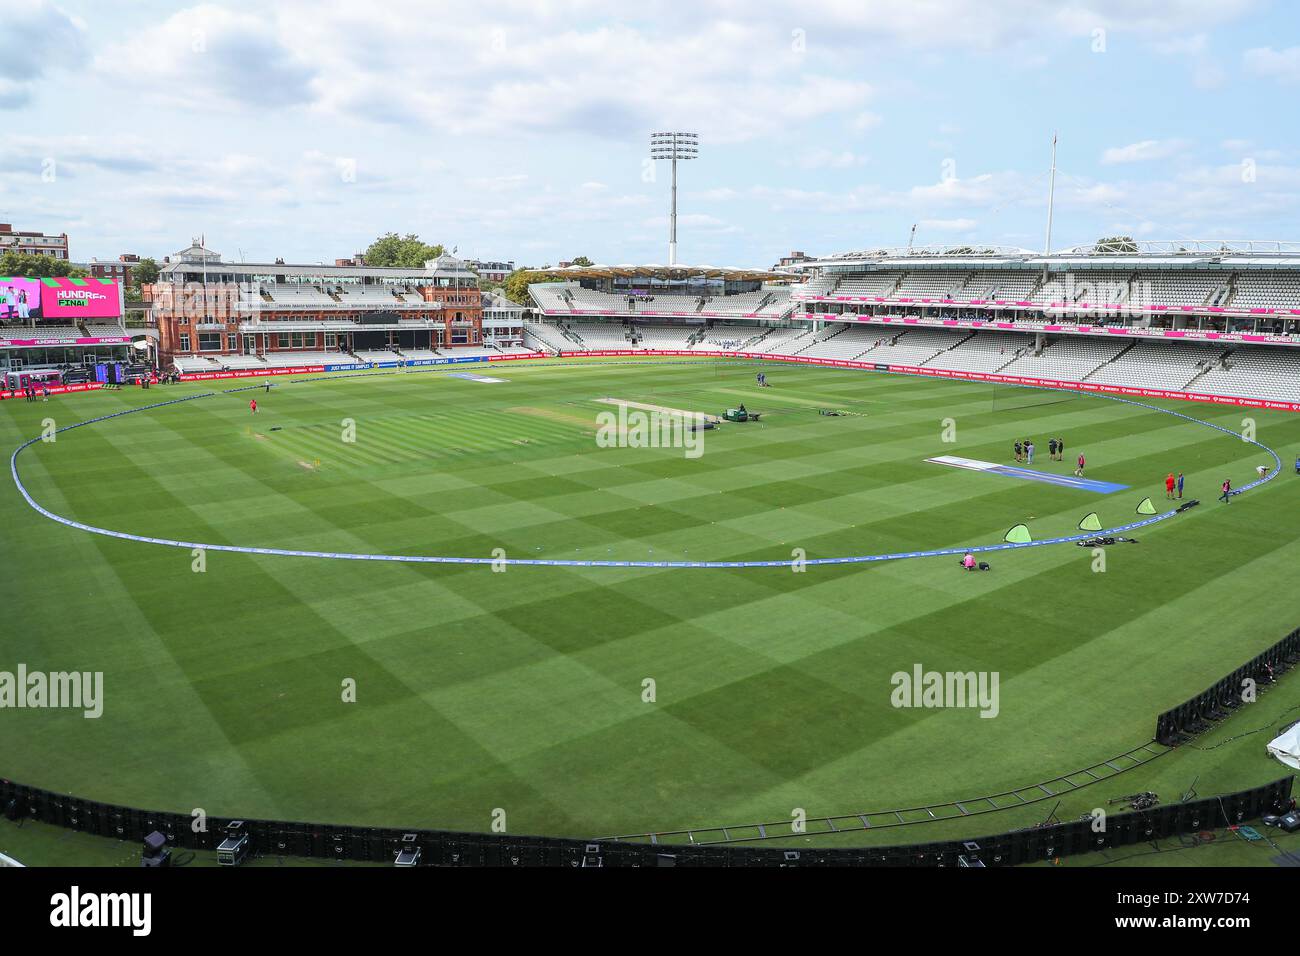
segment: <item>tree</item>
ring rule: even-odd
[[[131,271],[133,283],[137,285],[151,284],[157,282],[160,272],[157,262],[152,257],[146,257],[141,259],[131,267]]]
[[[572,260],[572,265],[582,267],[590,267],[594,264],[589,258],[585,256],[579,256]]]
[[[532,283],[544,281],[549,278],[547,273],[539,270],[517,269],[507,276],[502,284],[502,294],[509,299],[517,304],[527,306],[531,304],[528,287]]]
[[[36,278],[45,277],[84,277],[87,271],[74,266],[68,261],[50,256],[18,252],[12,249],[0,254],[0,276]]]
[[[389,267],[422,268],[425,262],[441,256],[445,250],[442,244],[430,245],[425,243],[415,234],[408,234],[404,236],[389,232],[373,241],[363,255],[367,266]]]
[[[1115,236],[1099,239],[1096,245],[1099,249],[1107,252],[1126,253],[1136,253],[1138,249],[1135,240],[1130,236]]]

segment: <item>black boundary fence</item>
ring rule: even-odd
[[[243,820],[242,832],[248,835],[247,853],[257,855],[393,863],[401,850],[419,851],[418,865],[485,867],[676,866],[748,867],[753,866],[1009,866],[1108,848],[1115,848],[1246,822],[1290,802],[1294,777],[1289,776],[1249,790],[1110,816],[1102,833],[1089,818],[971,839],[885,847],[794,849],[740,846],[673,846],[495,834]],[[82,832],[141,843],[147,834],[162,832],[170,848],[214,851],[225,838],[232,818],[208,817],[204,832],[195,832],[192,815],[141,810],[68,796],[0,779],[0,807],[11,821],[28,818]]]
[[[1300,661],[1300,629],[1296,629],[1271,647],[1197,695],[1157,716],[1155,740],[1166,746],[1175,746],[1209,729],[1212,724],[1231,714],[1244,703],[1244,692],[1250,680],[1257,691],[1267,686]]]

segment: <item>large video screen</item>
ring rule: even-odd
[[[41,287],[38,280],[18,278],[0,278],[0,322],[40,316],[40,301]]]
[[[118,318],[121,314],[121,295],[116,280],[95,277],[83,278],[54,277],[37,279],[18,277],[0,278],[0,321],[36,318],[72,320],[85,319]]]

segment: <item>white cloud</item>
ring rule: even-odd
[[[264,15],[235,12],[213,4],[204,4],[177,12],[163,22],[143,30],[124,41],[107,44],[94,63],[100,75],[169,103],[190,105],[201,103],[203,108],[253,106],[263,109],[305,103],[312,99],[311,85],[314,72],[304,49],[282,39],[284,31],[275,29]]]
[[[859,134],[863,134],[878,127],[882,124],[883,119],[879,114],[867,111],[863,111],[855,116],[850,123],[850,128],[855,132]]]
[[[979,223],[974,219],[968,218],[959,218],[955,219],[922,219],[918,224],[920,230],[948,232],[968,232],[974,229]]]
[[[759,235],[820,248],[874,229],[893,235],[919,221],[939,235],[979,230],[986,241],[1038,228],[1046,193],[1045,158],[1008,145],[1042,136],[1044,79],[1009,76],[1024,109],[1007,113],[974,96],[1005,64],[1043,62],[1102,70],[1097,94],[1111,99],[1134,75],[1145,85],[1132,91],[1134,115],[1160,115],[1161,98],[1223,83],[1225,73],[1211,52],[1233,36],[1219,27],[1259,5],[1240,0],[805,0],[799,6],[751,0],[696,0],[684,31],[680,0],[643,0],[620,7],[595,0],[484,0],[452,17],[431,17],[426,0],[285,0],[259,8],[248,0],[189,0],[152,17],[143,6],[122,17],[80,0],[89,28],[45,0],[26,0],[0,36],[0,106],[75,107],[91,120],[73,127],[87,136],[29,136],[25,113],[0,151],[2,218],[77,229],[80,254],[114,254],[121,249],[86,246],[126,233],[131,247],[161,235],[169,252],[201,228],[228,250],[263,243],[258,253],[329,259],[386,230],[412,231],[489,256],[555,258],[581,252],[611,261],[662,255],[662,222],[644,219],[667,206],[667,182],[642,180],[646,132],[667,126],[695,130],[703,136],[703,156],[684,176],[683,223],[684,255],[729,262],[768,252]],[[1226,165],[1199,181],[1192,175],[1197,156],[1178,139],[1153,139],[1110,150],[1099,181],[1058,184],[1059,228],[1098,228],[1118,218],[1164,233],[1183,223],[1209,234],[1240,222],[1286,223],[1280,211],[1300,212],[1300,198],[1285,194],[1285,162],[1297,161],[1288,133],[1280,129],[1269,145],[1213,151]],[[29,10],[52,18],[41,35],[63,39],[36,61],[35,80],[19,68],[34,43],[16,46],[8,25]],[[1257,130],[1259,115],[1285,115],[1285,91],[1256,79],[1253,104],[1224,127]],[[1254,76],[1284,77],[1293,51],[1265,49],[1254,56]],[[1076,116],[1068,140],[1093,144],[1108,115]],[[1097,27],[1109,34],[1109,57],[1092,58],[1087,41]],[[1260,181],[1247,190],[1233,161],[1255,159]],[[50,156],[58,162],[58,184],[40,183],[40,162]],[[940,157],[955,157],[964,177],[938,179]],[[1062,169],[1092,159],[1106,139],[1082,157],[1063,148]],[[793,23],[806,31],[807,54],[790,49]],[[892,132],[888,147],[867,146],[883,123]],[[87,29],[95,36],[94,70],[85,71]]]
[[[868,157],[849,150],[833,150],[817,148],[797,153],[795,159],[795,164],[801,168],[810,170],[817,169],[846,169],[863,166],[867,163]]]
[[[498,176],[473,178],[465,180],[465,184],[473,189],[491,193],[512,192],[522,189],[527,183],[529,178],[526,174],[508,174]],[[599,184],[586,184],[585,188],[589,188],[594,185],[599,187]]]
[[[17,109],[28,104],[47,73],[57,69],[70,69],[80,66],[86,55],[84,23],[45,0],[36,0],[30,3],[6,4],[0,14],[4,25],[0,33],[0,109]]]
[[[1187,145],[1183,140],[1146,140],[1121,147],[1108,148],[1102,153],[1101,162],[1106,165],[1145,162],[1167,159],[1183,151]]]
[[[1300,84],[1300,46],[1295,46],[1282,50],[1275,50],[1270,47],[1256,48],[1245,51],[1244,63],[1247,70],[1257,75],[1270,78],[1285,84]]]
[[[1152,40],[1148,44],[1152,51],[1165,56],[1196,56],[1205,53],[1208,47],[1208,37],[1203,33],[1187,36],[1174,36]]]

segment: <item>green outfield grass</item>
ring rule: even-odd
[[[945,380],[768,364],[769,390],[754,387],[754,366],[737,362],[494,363],[495,385],[429,372],[277,383],[270,393],[223,394],[77,429],[22,453],[22,477],[35,498],[58,514],[115,530],[211,543],[369,553],[630,560],[783,560],[993,543],[1020,521],[1039,539],[1069,533],[1090,510],[1108,527],[1129,522],[1143,496],[1162,506],[1166,472],[1185,471],[1188,494],[1204,504],[1107,551],[1106,572],[1094,573],[1092,552],[1070,545],[992,554],[992,573],[964,574],[949,557],[856,566],[727,570],[437,566],[210,553],[200,574],[189,551],[90,535],[43,519],[3,479],[0,669],[104,671],[106,702],[98,721],[65,711],[4,711],[0,775],[94,799],[174,811],[363,824],[486,830],[502,808],[510,832],[592,836],[769,820],[914,806],[1028,785],[1122,752],[1151,737],[1156,714],[1208,685],[1300,623],[1289,575],[1300,557],[1299,481],[1288,466],[1300,448],[1300,416],[1173,402],[1163,406],[1239,431],[1246,416],[1287,464],[1278,479],[1225,505],[1214,501],[1224,476],[1243,486],[1266,456],[1231,436],[1147,409],[1086,396],[1007,390]],[[715,414],[743,402],[763,420],[707,432],[699,459],[675,449],[599,448],[594,437],[604,396]],[[0,404],[0,446],[10,451],[52,419],[58,424],[241,383],[215,382]],[[919,665],[934,671],[997,671],[1001,711],[895,709],[890,675]],[[924,460],[940,453],[1006,463],[1018,437],[1038,441],[1037,470],[1068,475],[1081,449],[1093,478],[1132,486],[1111,496],[943,467]],[[1215,785],[1238,790],[1282,775],[1254,739]],[[1156,763],[1177,780],[1195,757],[1178,752]],[[1048,461],[1047,438],[1067,439],[1066,463]],[[344,680],[356,680],[356,703],[341,700]],[[988,815],[978,831],[1006,829]]]

